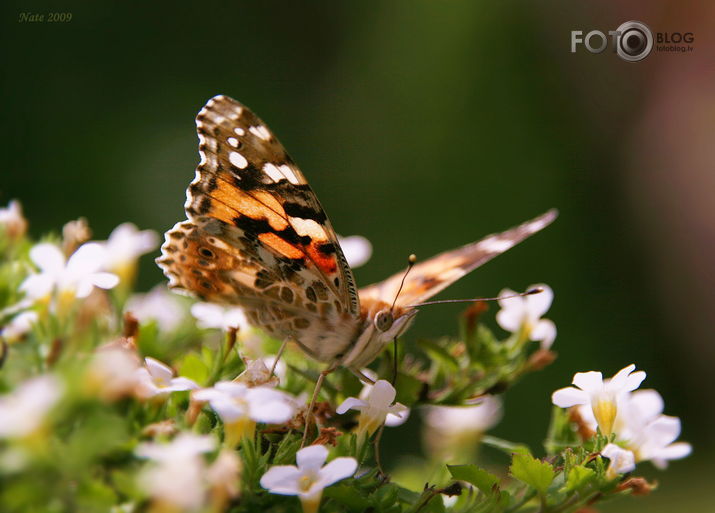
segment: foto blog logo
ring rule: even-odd
[[[610,43],[614,53],[627,62],[634,62],[641,61],[649,55],[654,48],[654,38],[656,43],[655,48],[658,52],[688,52],[693,51],[694,36],[692,32],[659,32],[654,35],[647,25],[638,21],[629,21],[622,24],[615,30],[610,30],[606,33],[599,30],[592,30],[584,34],[584,31],[578,30],[571,31],[571,53],[576,53],[578,47],[582,45],[591,53],[596,54],[604,52]]]

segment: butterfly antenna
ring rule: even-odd
[[[403,276],[399,287],[392,304],[390,310],[391,312],[394,308],[397,300],[402,290],[407,277],[410,271],[416,263],[417,259],[416,254],[410,254],[408,258],[408,266]]]
[[[535,287],[524,292],[510,295],[494,297],[482,298],[454,299],[450,299],[430,301],[407,306],[409,307],[418,307],[428,305],[450,303],[475,302],[478,301],[495,301],[537,294],[545,290],[541,287]]]

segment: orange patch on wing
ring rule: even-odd
[[[218,187],[212,192],[210,196],[227,205],[238,213],[256,220],[266,219],[273,229],[280,231],[286,228],[289,225],[285,218],[285,213],[280,204],[269,194],[261,191],[255,192],[256,198],[253,197],[241,190],[223,181],[218,181]]]
[[[327,274],[331,274],[337,271],[337,258],[332,254],[326,254],[320,251],[315,243],[312,243],[306,247],[307,251],[310,258],[320,270]]]
[[[271,232],[265,232],[258,235],[259,240],[264,244],[287,258],[296,259],[302,258],[306,255],[298,248],[283,239],[276,234]]]

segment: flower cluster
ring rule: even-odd
[[[681,431],[680,418],[663,415],[664,401],[656,390],[636,390],[646,377],[645,371],[635,371],[635,365],[631,364],[618,372],[611,378],[604,380],[601,372],[590,371],[574,374],[573,386],[560,389],[553,393],[552,400],[555,405],[564,408],[574,407],[577,411],[577,417],[584,427],[593,432],[597,429],[606,437],[614,433],[617,444],[609,443],[601,453],[611,460],[611,475],[632,472],[637,462],[650,461],[659,468],[666,468],[668,460],[683,458],[691,453],[691,445],[685,442],[675,442]]]
[[[484,303],[475,303],[464,313],[459,337],[415,341],[401,355],[388,348],[368,369],[336,369],[321,377],[322,389],[314,387],[325,367],[308,359],[294,344],[284,345],[250,324],[240,307],[191,301],[173,294],[161,283],[144,294],[133,293],[139,257],[157,248],[158,234],[124,223],[103,240],[94,240],[85,219],[68,222],[59,235],[32,242],[18,201],[0,212],[0,502],[9,511],[101,511],[167,513],[237,513],[257,511],[371,511],[378,513],[417,511],[574,511],[628,492],[641,493],[652,488],[643,478],[624,476],[646,459],[661,467],[690,453],[690,444],[678,442],[680,419],[663,414],[663,400],[656,391],[638,389],[646,375],[631,365],[605,381],[599,372],[576,373],[572,386],[553,393],[554,411],[544,459],[535,457],[528,447],[487,434],[502,418],[507,390],[554,360],[555,322],[545,318],[554,294],[547,285],[532,285],[527,296],[503,289],[495,322],[509,333],[501,338],[483,322]],[[420,440],[419,429],[425,451],[408,459],[384,461],[381,451],[388,439]],[[505,452],[511,463],[506,480],[480,466],[483,445]],[[372,252],[368,240],[354,235],[340,241],[351,266],[363,265]]]

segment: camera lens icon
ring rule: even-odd
[[[629,21],[619,26],[617,30],[619,34],[617,49],[617,54],[623,59],[630,62],[634,62],[642,60],[651,52],[653,45],[653,38],[652,33],[646,25],[637,21]]]

